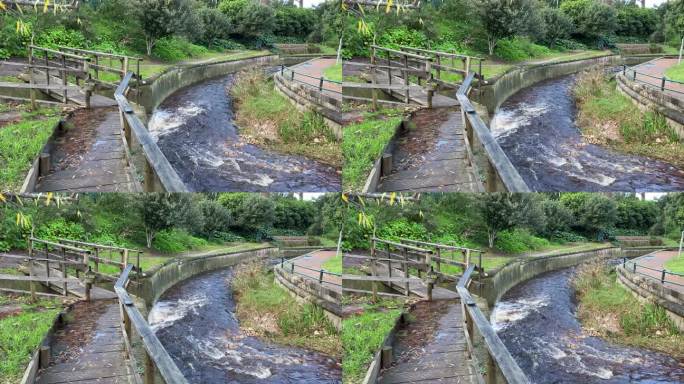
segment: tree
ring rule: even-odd
[[[480,18],[482,25],[486,32],[488,44],[489,54],[493,55],[499,40],[515,36],[524,34],[531,30],[534,26],[533,20],[538,19],[538,3],[534,0],[482,0],[478,8]]]
[[[680,45],[679,62],[681,62],[683,51],[684,53],[684,0],[675,0],[667,4],[665,17],[668,34],[676,37],[678,41],[681,41]]]
[[[597,234],[610,228],[614,227],[617,219],[617,203],[612,199],[602,194],[581,192],[579,193],[568,193],[561,195],[560,202],[573,213],[574,219],[572,226],[577,229],[587,233]]]
[[[552,236],[556,233],[566,231],[572,221],[572,212],[559,201],[557,200],[546,200],[542,202],[542,206],[546,219],[545,235]]]
[[[274,24],[274,12],[272,8],[247,0],[222,0],[219,4],[219,10],[227,16],[233,28],[232,33],[243,37],[250,38],[261,37],[265,35],[269,35],[273,32]]]
[[[608,36],[614,33],[617,27],[617,14],[614,8],[601,2],[594,0],[567,0],[561,3],[560,9],[571,18],[576,29],[576,34],[580,35],[586,38],[598,38]]]
[[[228,17],[216,8],[208,8],[204,7],[198,11],[198,15],[204,26],[203,34],[199,38],[199,42],[207,46],[217,45],[218,46],[222,40],[227,39],[230,33],[233,28]]]
[[[233,219],[232,226],[243,231],[255,231],[268,229],[272,227],[275,219],[275,203],[270,199],[261,195],[252,193],[224,193],[219,196],[218,200],[230,213]]]
[[[177,33],[182,33],[192,29],[196,31],[198,27],[196,23],[197,19],[192,6],[188,0],[137,0],[137,20],[142,27],[145,37],[147,55],[152,55],[152,50],[159,39],[171,36]]]
[[[531,222],[536,222],[539,218],[531,219],[528,215],[539,211],[535,207],[532,195],[520,193],[491,193],[483,195],[480,204],[480,213],[487,231],[489,248],[493,247],[498,235],[502,231],[509,230],[519,226],[524,226]]]
[[[541,11],[541,16],[544,21],[544,25],[546,26],[545,33],[543,40],[550,46],[556,45],[560,40],[568,38],[574,32],[574,25],[570,17],[556,8],[545,7]]]
[[[143,225],[145,229],[147,247],[150,248],[155,237],[160,231],[182,226],[187,220],[188,213],[191,209],[192,200],[190,194],[176,193],[145,193],[138,195],[138,208]]]

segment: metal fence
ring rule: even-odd
[[[281,64],[280,73],[281,76],[290,80],[318,90],[322,92],[323,91],[329,92],[337,94],[342,95],[343,92],[332,89],[324,87],[325,83],[333,84],[341,86],[343,82],[328,79],[323,76],[318,77],[310,75],[295,71],[282,65]],[[313,79],[318,81],[317,85],[296,78],[298,77],[296,76]]]
[[[662,285],[670,284],[684,288],[684,284],[669,279],[670,276],[675,276],[684,278],[684,274],[674,272],[663,269],[652,268],[638,263],[637,262],[640,258],[632,260],[628,260],[624,257],[622,265],[624,269],[638,275],[644,276],[653,280],[658,280]],[[649,271],[654,273],[648,273]]]
[[[283,256],[279,264],[281,269],[290,273],[307,279],[316,281],[320,284],[327,284],[339,287],[342,287],[342,284],[334,281],[326,280],[326,276],[334,276],[341,279],[342,278],[342,274],[327,271],[323,269],[317,269],[304,266],[296,263],[292,261],[286,261]],[[317,277],[304,273],[296,270],[301,269],[310,271],[316,273]]]
[[[679,94],[684,94],[684,91],[678,90],[671,86],[675,84],[680,85],[684,85],[684,82],[670,79],[665,76],[660,77],[638,71],[639,66],[629,67],[627,65],[623,65],[623,75],[627,78],[638,83],[644,84],[650,87],[659,89],[664,92],[667,91]]]

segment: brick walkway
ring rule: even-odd
[[[678,251],[660,251],[649,255],[643,256],[634,260],[638,265],[660,270],[664,269],[665,263],[671,259],[677,256]],[[684,277],[667,274],[666,279],[667,282],[674,282],[680,285],[665,283],[667,287],[678,291],[684,293]],[[637,268],[637,272],[650,276],[657,280],[661,280],[661,272],[653,271],[641,268]],[[628,268],[629,270],[629,263]]]
[[[295,272],[308,276],[314,279],[319,279],[319,272],[299,267],[299,266],[317,270],[324,269],[323,264],[327,261],[335,257],[337,251],[318,251],[308,254],[292,259],[291,262],[295,264]],[[341,292],[342,278],[339,276],[335,276],[327,274],[324,274],[323,285],[334,290]]]
[[[296,73],[294,79],[311,85],[319,88],[320,77],[324,76],[324,70],[335,65],[336,63],[336,59],[325,59],[321,58],[307,61],[290,67]],[[325,81],[323,82],[323,93],[341,99],[342,85]],[[301,73],[312,77],[298,75],[298,73]]]
[[[672,58],[663,58],[647,62],[634,67],[637,71],[637,81],[645,82],[656,87],[660,88],[662,84],[661,82],[666,70],[671,67],[677,65],[678,59]],[[666,89],[665,93],[673,97],[684,100],[684,84],[666,82]],[[645,74],[656,77],[656,78],[640,75]],[[632,78],[628,70],[628,78],[632,80]]]

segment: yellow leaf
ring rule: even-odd
[[[390,195],[390,205],[391,207],[394,203],[396,196],[396,192],[392,192]]]
[[[44,2],[43,13],[47,13],[48,11],[50,0],[44,0]]]
[[[391,11],[391,8],[393,4],[393,0],[388,0],[387,3],[386,7],[385,12],[388,13]]]
[[[2,0],[0,0],[0,10],[5,10],[6,8],[6,6]]]
[[[49,206],[53,196],[53,192],[48,192],[46,196],[45,206]]]
[[[347,203],[349,202],[348,197],[347,195],[343,193],[341,197],[344,202]]]
[[[0,202],[6,202],[6,199],[3,193],[0,193]]]

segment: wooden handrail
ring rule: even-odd
[[[89,57],[83,56],[78,55],[65,52],[48,48],[33,45],[28,46],[34,50],[37,50],[61,56],[63,56],[71,58],[82,61],[88,61],[92,60]]]
[[[424,253],[432,253],[432,250],[427,249],[409,245],[395,242],[387,240],[376,238],[375,237],[371,239],[376,242],[385,244],[397,247]]]
[[[506,191],[511,192],[530,192],[529,188],[500,146],[485,123],[478,115],[476,110],[470,101],[467,95],[470,89],[475,74],[471,71],[457,91],[456,96],[460,104],[465,116],[466,134],[472,147],[473,143],[473,135],[477,136],[478,141],[482,144],[488,161],[488,166],[486,183],[488,192],[494,192],[498,190],[496,177],[498,177],[503,184]]]
[[[115,250],[120,251],[137,252],[142,253],[142,250],[132,249],[121,247],[111,246],[99,244],[85,242],[68,239],[62,238],[57,238],[61,242],[66,242],[74,244],[79,244],[85,246],[93,247],[101,249]]]
[[[126,348],[130,348],[131,330],[135,330],[139,335],[141,339],[148,358],[152,361],[152,365],[146,363],[146,371],[145,373],[147,377],[154,377],[155,372],[154,367],[156,367],[166,384],[188,384],[186,379],[155,334],[152,330],[142,314],[138,310],[125,288],[129,280],[129,276],[134,266],[130,263],[120,275],[114,286],[115,291],[118,297],[122,316],[122,328],[125,334],[125,342]],[[129,354],[133,359],[134,354],[132,350],[128,350]]]
[[[465,247],[453,246],[436,243],[425,242],[411,239],[404,238],[400,238],[400,241],[404,242],[408,242],[420,245],[424,245],[442,249],[449,250],[458,250],[469,251],[477,253],[484,253],[484,251],[478,249],[474,249]]]
[[[405,46],[400,46],[401,49],[413,50],[413,51],[426,53],[433,54],[437,56],[450,57],[456,57],[465,59],[468,58],[475,60],[487,60],[484,58],[474,56],[470,56],[461,54],[457,54],[439,51],[430,50],[424,49]]]
[[[46,240],[38,239],[39,238],[30,237],[30,241],[34,243],[39,243],[51,246],[58,248],[61,248],[69,250],[76,252],[85,253],[89,253],[92,251],[84,249],[59,243],[54,242]]]
[[[155,191],[178,192],[188,192],[187,188],[149,133],[142,121],[135,115],[134,110],[128,101],[125,95],[130,81],[134,74],[133,72],[127,72],[124,78],[118,86],[114,94],[116,100],[122,117],[123,128],[129,147],[131,144],[130,136],[134,134],[142,149],[146,160],[145,181],[145,188],[147,192]]]
[[[75,48],[64,46],[58,46],[58,48],[74,52],[78,52],[82,53],[95,55],[99,56],[117,58],[121,59],[128,58],[126,59],[141,61],[145,59],[139,57],[123,55],[109,53],[97,51],[88,50]]]
[[[392,53],[399,56],[404,56],[413,58],[425,61],[432,61],[432,58],[425,56],[402,51],[375,45],[371,45],[371,48],[375,48],[374,49]]]
[[[471,354],[473,346],[472,339],[474,336],[473,332],[477,330],[484,339],[484,344],[487,348],[488,356],[500,371],[508,384],[530,384],[529,380],[505,346],[485,316],[479,308],[467,288],[470,282],[472,274],[475,270],[475,264],[470,264],[458,282],[456,288],[461,299],[465,325],[464,329],[467,334],[467,346]],[[490,383],[495,382],[496,372],[488,369],[487,376]]]

